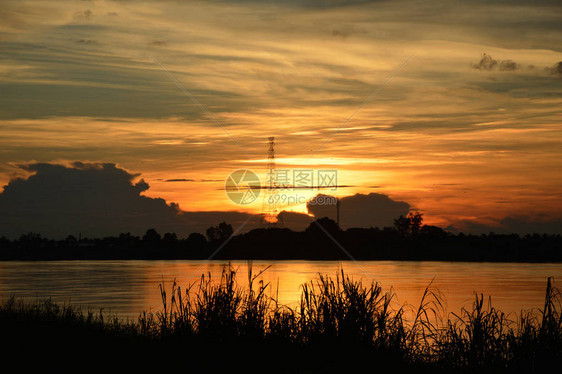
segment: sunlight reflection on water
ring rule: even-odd
[[[398,302],[417,305],[426,286],[433,280],[433,285],[445,295],[448,312],[458,312],[462,305],[468,306],[472,303],[475,291],[491,297],[495,307],[505,312],[518,312],[522,309],[539,308],[543,301],[547,277],[552,276],[557,280],[562,277],[562,264],[473,263],[388,261],[361,262],[360,266],[353,262],[321,261],[254,261],[253,266],[254,274],[271,265],[261,278],[271,286],[271,296],[278,292],[279,301],[290,306],[297,306],[301,290],[300,285],[315,278],[318,273],[334,276],[341,267],[355,279],[362,279],[366,284],[376,279],[386,291],[392,286],[396,292]],[[213,278],[218,280],[226,262],[216,260],[211,262],[179,260],[175,261],[63,261],[41,262],[0,262],[0,298],[5,299],[11,296],[32,300],[50,298],[59,303],[72,303],[84,309],[96,310],[101,308],[110,313],[116,313],[121,317],[136,319],[143,310],[160,310],[160,297],[158,286],[162,281],[169,288],[175,278],[182,287],[199,279],[202,273],[210,272]],[[237,261],[231,263],[238,272],[239,285],[244,285],[247,279],[247,262]]]

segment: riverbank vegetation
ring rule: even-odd
[[[94,239],[70,236],[63,240],[50,240],[32,232],[13,240],[0,237],[0,260],[45,260],[124,259],[178,259],[263,260],[375,260],[447,261],[500,262],[562,262],[562,235],[545,235],[489,234],[477,235],[453,234],[434,226],[411,224],[407,217],[400,217],[393,228],[350,228],[342,231],[334,221],[324,218],[312,222],[306,230],[299,232],[284,228],[261,228],[233,236],[232,227],[225,223],[209,228],[207,237],[195,232],[186,238],[179,238],[173,233],[161,234],[150,228],[142,237],[124,233],[118,236]]]
[[[312,282],[302,285],[300,304],[295,307],[282,306],[276,301],[275,292],[250,270],[246,281],[238,283],[236,271],[226,267],[219,281],[203,275],[199,282],[185,287],[175,284],[167,288],[161,285],[162,307],[159,311],[142,313],[137,321],[125,321],[99,313],[85,313],[71,306],[59,306],[48,300],[31,304],[11,299],[0,306],[0,329],[3,341],[10,345],[2,352],[8,359],[16,358],[27,364],[36,363],[59,365],[73,361],[89,369],[120,366],[124,368],[180,368],[253,372],[261,371],[305,373],[350,371],[361,368],[373,371],[412,369],[422,372],[453,372],[536,373],[555,368],[562,363],[562,322],[560,293],[548,278],[544,304],[531,311],[523,311],[517,315],[507,315],[498,310],[482,295],[476,295],[471,306],[445,317],[441,306],[443,301],[438,291],[428,287],[417,307],[409,309],[407,305],[397,305],[394,292],[383,290],[380,284],[351,279],[342,272],[333,277],[320,275]]]

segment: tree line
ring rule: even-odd
[[[212,254],[214,259],[253,259],[272,260],[295,259],[324,260],[428,260],[463,261],[562,262],[562,237],[558,235],[526,235],[489,233],[480,235],[454,234],[435,226],[423,225],[423,214],[418,211],[394,219],[394,227],[355,228],[341,229],[336,222],[328,218],[321,218],[314,221],[303,231],[295,231],[285,228],[259,228],[235,236],[232,225],[222,222],[207,229],[206,234],[194,233],[185,238],[180,238],[173,232],[160,233],[151,227],[141,237],[126,233],[103,238],[84,238],[71,235],[62,240],[52,240],[35,233],[28,233],[15,240],[0,237],[0,260],[22,259],[41,260],[74,259],[210,259]]]

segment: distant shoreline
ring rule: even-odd
[[[322,261],[420,261],[530,263],[562,263],[562,237],[558,235],[529,235],[525,236],[496,234],[480,235],[458,235],[442,232],[421,233],[416,235],[403,235],[393,230],[361,229],[335,230],[328,235],[315,231],[296,232],[286,229],[255,229],[245,234],[233,236],[224,245],[224,240],[207,240],[200,234],[185,239],[169,238],[146,239],[124,234],[120,236],[100,239],[62,240],[58,241],[37,237],[25,237],[12,241],[5,239],[0,240],[0,261],[48,261],[81,260],[260,260],[266,261],[287,260]]]

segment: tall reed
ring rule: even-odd
[[[254,273],[250,263],[245,287],[237,282],[237,272],[230,266],[224,268],[219,280],[212,279],[211,274],[203,274],[198,282],[183,287],[174,282],[169,290],[160,284],[162,309],[154,313],[144,312],[135,323],[124,323],[115,318],[106,319],[103,314],[83,313],[69,306],[60,307],[50,301],[29,305],[11,299],[0,307],[0,322],[16,319],[28,321],[51,321],[81,329],[85,328],[117,335],[125,335],[151,341],[185,342],[196,346],[201,343],[231,348],[274,346],[293,351],[314,349],[325,357],[338,350],[345,352],[361,352],[362,356],[355,360],[369,360],[369,357],[421,367],[456,371],[535,372],[561,363],[562,354],[562,296],[549,277],[547,283],[544,303],[541,308],[509,316],[493,307],[491,299],[477,293],[471,306],[443,318],[443,296],[429,284],[425,290],[419,304],[409,314],[406,305],[397,305],[394,290],[384,291],[379,283],[352,279],[341,270],[334,277],[320,275],[314,280],[302,285],[301,301],[294,309],[280,304],[267,283],[260,279],[264,270]],[[408,321],[405,315],[411,315],[413,319]]]

